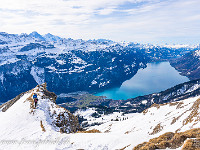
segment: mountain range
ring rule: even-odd
[[[140,68],[145,68],[147,63],[154,61],[170,60],[170,59],[182,56],[186,53],[198,49],[199,45],[190,47],[188,46],[158,46],[141,44],[130,42],[129,43],[123,42],[116,42],[109,40],[102,39],[96,40],[84,40],[80,39],[76,40],[63,38],[50,34],[43,35],[43,36],[36,32],[33,32],[29,34],[9,34],[4,32],[0,32],[0,94],[0,101],[5,102],[13,98],[17,95],[30,89],[41,83],[47,82],[49,89],[57,94],[81,91],[89,91],[89,92],[121,85],[126,80],[135,75]]]

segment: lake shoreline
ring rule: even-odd
[[[181,76],[177,70],[170,65],[169,61],[163,61],[159,62],[152,62],[148,63],[146,68],[140,69],[138,71],[132,78],[123,82],[121,86],[93,92],[88,92],[97,96],[106,96],[108,100],[109,99],[120,100],[124,100],[137,97],[137,96],[141,96],[162,91],[178,84],[189,81],[188,77],[182,76]]]

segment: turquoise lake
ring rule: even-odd
[[[129,80],[127,80],[119,87],[108,89],[102,92],[94,94],[97,96],[105,96],[109,99],[120,100],[124,100],[129,98],[133,98],[135,97],[153,93],[162,91],[181,83],[185,82],[190,80],[186,77],[180,75],[178,71],[177,71],[171,66],[169,62],[154,62],[152,63],[148,63],[146,68],[138,70],[137,74],[134,76]]]

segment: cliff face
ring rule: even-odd
[[[196,50],[196,51],[188,53],[181,57],[177,59],[172,60],[170,63],[174,68],[180,72],[180,74],[186,76],[191,80],[199,79],[200,77],[200,50]]]

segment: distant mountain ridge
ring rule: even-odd
[[[55,92],[56,94],[72,92],[85,90],[86,91],[91,91],[116,86],[120,86],[122,82],[134,76],[140,68],[144,68],[148,62],[155,61],[168,60],[179,56],[196,49],[198,47],[184,48],[172,48],[149,45],[144,45],[136,43],[114,42],[115,41],[101,39],[97,40],[90,40],[86,41],[81,39],[75,40],[70,38],[66,39],[55,36],[49,33],[43,36],[36,32],[33,32],[29,34],[9,34],[4,32],[0,32],[0,94],[1,92],[0,101],[6,101],[13,98],[17,95],[34,87],[38,84],[45,82],[47,82],[50,90]]]

